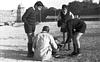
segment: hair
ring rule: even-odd
[[[37,1],[34,5],[35,6],[44,6],[42,2],[41,1]]]
[[[62,9],[67,8],[68,10],[68,6],[64,4],[62,5]]]
[[[50,28],[49,30],[49,26],[44,26],[42,30],[42,31],[46,31],[49,32]]]

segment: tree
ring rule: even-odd
[[[75,1],[70,3],[69,3],[68,7],[71,12],[76,15],[80,15],[79,14],[82,9],[82,6],[80,2],[79,1]]]
[[[96,15],[98,11],[98,10],[95,9],[98,8],[99,5],[95,3],[83,2],[75,1],[70,3],[69,2],[68,8],[69,6],[69,9],[73,14],[78,15]]]

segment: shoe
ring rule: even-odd
[[[27,49],[28,47],[28,52],[27,57],[33,57],[34,53],[32,50],[32,43],[28,43]]]
[[[81,56],[81,54],[80,53],[72,52],[72,53],[67,56]]]
[[[77,53],[73,56],[81,56],[83,54],[79,53]]]
[[[72,52],[72,53],[67,56],[72,56],[76,54],[76,52]]]

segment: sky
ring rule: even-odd
[[[74,0],[1,0],[0,3],[0,10],[10,10],[17,9],[18,4],[20,4],[24,7],[27,8],[35,5],[33,4],[37,1],[42,1],[45,6],[49,8],[50,7],[61,8],[62,4],[68,4],[69,2],[76,1]],[[93,2],[97,2],[98,4],[99,0],[93,0]],[[77,1],[84,1],[82,0],[76,0]]]

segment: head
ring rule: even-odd
[[[44,26],[42,30],[43,31],[49,32],[50,31],[49,26]]]
[[[64,4],[63,6],[62,4],[62,11],[65,13],[69,12],[68,11],[68,6]]]
[[[41,1],[37,1],[34,5],[34,8],[38,10],[41,10],[44,6],[42,2]]]

